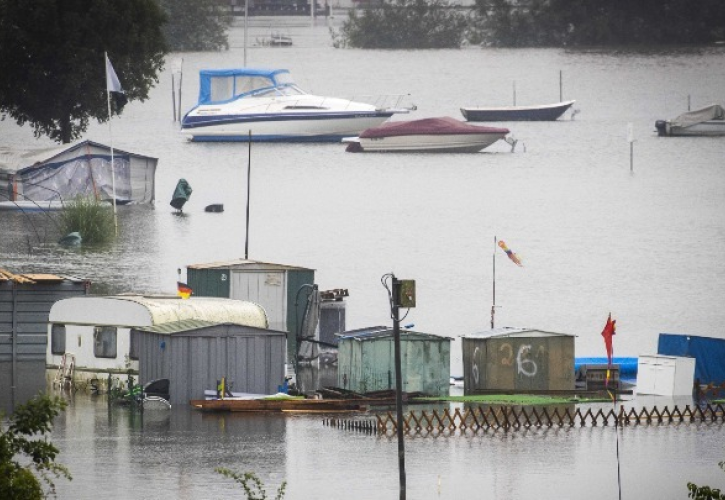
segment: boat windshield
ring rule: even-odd
[[[220,103],[229,101],[243,95],[252,95],[256,96],[267,95],[302,95],[306,93],[295,85],[294,81],[289,73],[281,72],[273,75],[230,74],[207,76],[202,79],[199,103]]]

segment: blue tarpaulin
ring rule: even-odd
[[[638,357],[613,357],[612,361],[614,365],[619,365],[620,379],[635,379],[637,374],[638,366]],[[575,360],[575,374],[582,365],[594,365],[598,364],[605,365],[609,362],[606,357],[577,357]]]
[[[681,334],[660,333],[658,343],[658,354],[674,356],[694,357],[696,359],[695,378],[699,380],[701,384],[713,383],[717,385],[725,383],[725,339],[713,338]]]

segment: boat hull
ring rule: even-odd
[[[266,114],[209,116],[187,117],[182,127],[182,133],[195,142],[246,142],[250,141],[255,142],[339,142],[345,137],[358,134],[363,130],[380,125],[393,115],[393,112],[371,111],[372,112],[290,113],[274,113]]]
[[[473,107],[461,108],[461,112],[467,121],[484,122],[511,121],[555,121],[568,109],[576,102],[574,100],[549,105],[531,106],[487,107]]]
[[[472,134],[463,134],[437,135],[428,134],[382,137],[364,138],[357,139],[363,152],[424,152],[475,153],[484,149],[500,139],[505,138],[506,133],[494,133]]]
[[[657,121],[655,125],[659,136],[666,136],[725,136],[725,120],[711,120],[687,126],[672,125],[669,121]]]

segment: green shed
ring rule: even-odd
[[[551,332],[527,328],[504,327],[462,336],[462,356],[464,376],[464,394],[471,395],[484,391],[501,390],[524,392],[542,392],[556,390],[574,390],[575,386],[574,360],[575,356],[575,335]]]
[[[395,389],[395,363],[394,336],[392,327],[378,326],[369,328],[348,331],[341,333],[338,345],[338,387],[362,393]],[[418,392],[433,396],[444,396],[449,394],[450,384],[450,346],[451,338],[401,329],[400,334],[403,393]]]
[[[298,292],[303,285],[314,285],[315,270],[297,266],[269,263],[244,259],[228,261],[187,265],[187,283],[193,291],[194,296],[222,297],[255,302],[264,308],[268,316],[270,329],[291,333],[287,338],[288,360],[292,360],[296,351],[296,335],[305,305],[302,295],[300,305],[295,307]]]

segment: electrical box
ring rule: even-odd
[[[403,308],[414,308],[416,305],[416,301],[415,280],[400,280],[400,289],[399,306]]]

